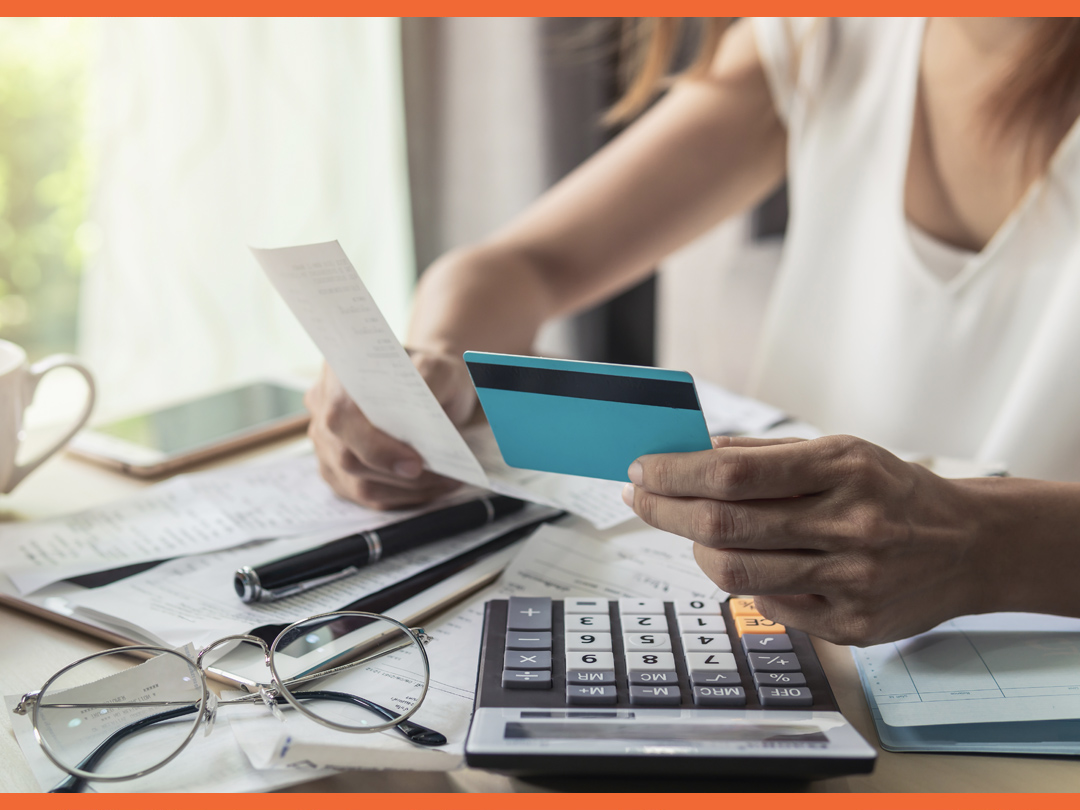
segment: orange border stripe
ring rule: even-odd
[[[1078,800],[1074,794],[798,794],[681,794],[674,798],[659,794],[575,794],[556,797],[545,793],[493,794],[447,794],[413,799],[397,794],[178,794],[150,797],[141,794],[7,795],[0,798],[4,810],[66,810],[85,807],[100,810],[191,810],[195,808],[226,808],[230,810],[291,810],[305,806],[322,810],[400,810],[407,803],[442,810],[550,810],[557,803],[559,810],[656,810],[678,804],[679,810],[724,805],[765,810],[915,810],[1015,810],[1020,806],[1037,810],[1074,810]],[[729,15],[857,15],[872,11],[878,15],[952,14],[960,16],[996,14],[1005,15],[1069,16],[1078,10],[1078,1],[1034,0],[1024,5],[1000,2],[876,3],[835,2],[827,3],[763,2],[735,4],[696,2],[659,3],[640,0],[573,2],[566,0],[510,4],[479,0],[440,3],[423,0],[401,0],[394,2],[314,0],[302,5],[278,1],[225,3],[206,0],[140,2],[126,0],[42,0],[8,3],[6,13],[49,16],[114,15],[118,16],[293,15],[507,16],[643,16],[660,12],[666,15],[709,16],[722,12]],[[1080,760],[1076,760],[1077,783],[1080,787]],[[993,757],[986,757],[986,768],[993,769]],[[673,779],[669,787],[676,792],[680,783]]]
[[[731,15],[860,15],[872,11],[878,15],[948,14],[961,16],[1018,14],[1044,16],[1067,16],[1077,11],[1077,3],[1058,0],[1035,0],[1025,5],[989,0],[983,3],[951,1],[935,3],[881,2],[873,4],[849,0],[825,3],[767,2],[728,4],[696,0],[662,4],[652,0],[602,0],[590,2],[573,2],[569,0],[545,0],[541,2],[496,3],[491,0],[458,0],[454,2],[434,2],[430,0],[362,1],[319,0],[301,5],[275,0],[260,2],[211,2],[207,0],[145,2],[137,3],[130,0],[39,0],[11,5],[24,14],[68,16],[97,15],[165,16],[242,15],[267,16],[317,15],[484,16],[642,16],[661,11],[664,15],[709,16],[721,12]]]
[[[697,807],[713,808],[717,806],[750,807],[760,810],[789,810],[794,806],[802,810],[990,810],[1015,810],[1019,807],[1041,810],[1072,810],[1078,801],[1074,794],[1026,794],[1021,797],[1008,794],[823,794],[819,793],[785,794],[660,794],[565,794],[558,797],[544,793],[490,794],[439,794],[409,800],[406,795],[394,794],[169,794],[150,797],[142,794],[14,795],[4,797],[4,807],[13,810],[54,810],[83,807],[98,810],[189,810],[193,808],[226,808],[230,810],[293,810],[304,805],[324,810],[400,810],[404,803],[425,802],[434,810],[551,810],[553,805],[570,810],[654,810],[671,807],[675,801],[681,810]]]

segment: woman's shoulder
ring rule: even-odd
[[[850,85],[863,82],[895,62],[899,50],[922,30],[923,20],[919,18],[754,17],[753,26],[760,57],[780,115],[786,122],[799,95],[819,95],[825,83]]]
[[[870,53],[874,47],[905,39],[914,29],[922,29],[924,18],[908,17],[903,18],[807,17],[755,17],[752,22],[760,46],[771,54],[798,60],[811,46],[826,45],[830,51],[849,50]]]

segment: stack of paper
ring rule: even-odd
[[[431,665],[431,686],[426,700],[413,719],[445,734],[450,742],[444,748],[420,750],[395,734],[351,735],[335,732],[298,716],[289,716],[284,724],[268,715],[234,715],[230,722],[242,747],[257,767],[289,767],[303,762],[320,767],[354,767],[444,770],[461,765],[474,695],[483,617],[484,601],[524,594],[565,598],[575,596],[658,598],[666,600],[705,598],[720,600],[728,597],[703,574],[693,559],[692,541],[650,528],[622,532],[604,538],[591,531],[583,532],[545,524],[528,540],[498,582],[443,618],[424,627],[433,640],[427,647]]]

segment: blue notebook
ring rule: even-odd
[[[1064,755],[1080,755],[1080,620],[1040,615],[1003,613],[956,618],[926,633],[899,642],[852,650],[882,747],[890,751]]]

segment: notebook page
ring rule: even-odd
[[[915,726],[990,722],[1033,721],[1080,718],[1080,620],[1033,614],[1002,613],[956,618],[933,630],[905,640],[852,651],[885,723],[892,726]]]

